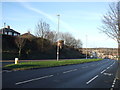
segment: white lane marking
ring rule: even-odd
[[[13,72],[11,71],[5,71],[8,72]]]
[[[1,72],[7,72],[9,70],[4,70]]]
[[[107,67],[108,70],[110,67]]]
[[[114,63],[110,66],[113,66],[115,64],[115,60]]]
[[[110,73],[105,73],[103,74],[109,76],[114,75]]]
[[[116,81],[116,77],[113,82],[114,84]]]
[[[1,71],[4,72],[11,72],[13,71],[6,70]]]
[[[87,82],[85,83],[88,84],[94,80],[99,76],[97,75],[91,79]]]
[[[49,76],[45,76],[41,77],[28,80],[15,83],[17,85],[27,83],[33,81],[42,79],[47,78],[54,76],[55,75],[47,75]]]
[[[102,71],[101,74],[105,72],[106,70],[106,69]]]
[[[114,86],[115,85],[112,85],[112,89]]]
[[[105,71],[103,70],[101,73],[101,74],[106,71],[107,68],[108,69],[113,66],[114,63],[115,64],[115,62],[112,64],[111,65],[105,69]]]
[[[112,88],[114,88],[116,82],[116,78],[115,78],[112,85]]]
[[[110,65],[111,68],[113,65]]]
[[[67,73],[78,70],[76,69],[72,69],[74,70],[71,70],[63,72],[63,73]]]

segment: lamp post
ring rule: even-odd
[[[59,59],[59,42],[57,40],[57,62]],[[58,15],[58,36],[59,34],[59,23],[60,15],[58,13],[57,17]]]
[[[87,58],[87,34],[86,36],[86,60]]]

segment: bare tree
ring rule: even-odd
[[[76,48],[82,48],[82,41],[79,39],[77,39],[76,42]]]
[[[49,33],[50,29],[49,23],[48,25],[45,21],[41,20],[37,23],[36,30],[36,36],[43,38],[46,38],[48,33]]]
[[[21,52],[24,46],[26,41],[25,38],[20,37],[16,37],[15,42],[19,50],[18,52],[19,54],[19,59],[21,56]]]
[[[41,37],[42,43],[40,44],[42,44],[41,48],[43,51],[44,44],[43,46],[44,42],[44,39],[47,38],[48,33],[50,32],[50,28],[49,23],[48,25],[45,21],[41,20],[37,23],[36,30],[36,35],[37,37]]]
[[[52,43],[57,42],[57,32],[55,31],[49,31],[49,33],[47,35],[46,39],[50,40]]]
[[[117,41],[118,45],[118,66],[117,79],[120,79],[120,1],[113,3],[109,5],[109,10],[103,17],[103,22],[102,20],[103,24],[103,25],[101,29],[103,32],[113,39]]]
[[[79,48],[82,47],[82,43],[79,39],[77,40],[69,33],[60,33],[60,35],[61,39],[65,41],[65,45],[70,46],[75,48]]]

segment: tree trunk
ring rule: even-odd
[[[120,80],[120,43],[118,43],[118,66],[116,79]]]
[[[21,56],[21,49],[19,49],[19,59]]]
[[[42,40],[41,47],[41,52],[43,52],[44,42],[43,36],[42,35],[42,39],[41,42]]]
[[[120,80],[120,43],[118,43],[118,65],[117,70],[116,79]]]
[[[120,0],[118,3],[118,66],[117,75],[117,79],[120,80]]]

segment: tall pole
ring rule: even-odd
[[[57,40],[57,62],[59,59],[59,45],[58,44],[59,42]],[[60,15],[58,13],[57,17],[58,15],[58,36],[59,34],[59,23]],[[59,40],[59,39],[58,38],[58,40]]]
[[[87,58],[87,34],[86,36],[86,60]]]
[[[4,29],[6,27],[6,23],[4,21]]]

